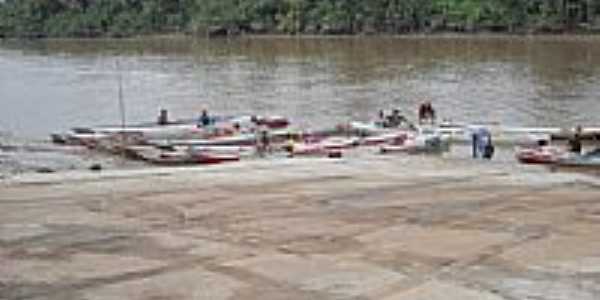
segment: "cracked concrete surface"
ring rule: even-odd
[[[0,299],[267,299],[497,300],[533,299],[544,300],[600,299],[600,191],[597,178],[585,175],[552,173],[542,168],[420,157],[376,157],[366,159],[258,161],[208,168],[157,169],[103,172],[99,174],[77,173],[30,175],[0,182]]]

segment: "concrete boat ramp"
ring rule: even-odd
[[[372,157],[368,159],[332,160],[308,159],[246,162],[209,168],[151,169],[132,171],[81,172],[40,175],[32,174],[0,182],[0,299],[211,299],[274,299],[491,300],[535,299],[540,300],[598,300],[600,294],[600,179],[586,175],[553,173],[541,168],[416,156]]]

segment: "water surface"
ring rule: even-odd
[[[223,114],[254,113],[287,115],[304,127],[321,127],[352,119],[370,119],[380,108],[399,107],[414,117],[417,103],[430,98],[442,117],[460,121],[496,121],[514,125],[538,125],[571,126],[576,123],[600,125],[600,39],[592,37],[439,37],[283,38],[259,38],[228,40],[212,40],[184,38],[152,38],[133,40],[59,40],[28,42],[0,41],[0,133],[31,139],[44,138],[48,133],[79,125],[118,123],[117,87],[119,73],[123,78],[128,122],[153,120],[161,107],[168,108],[175,117],[192,117],[204,108]]]

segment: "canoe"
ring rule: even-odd
[[[346,124],[338,125],[338,127],[348,133],[355,134],[361,136],[370,136],[383,134],[398,131],[409,131],[415,129],[409,126],[389,127],[391,128],[384,127],[374,122],[360,122],[354,121]]]
[[[128,152],[128,156],[144,160],[154,164],[165,165],[205,164],[216,164],[220,163],[240,160],[240,152],[239,148],[195,148],[176,146],[169,147],[139,146],[127,147]]]
[[[290,150],[290,157],[320,157],[339,158],[343,156],[341,149],[328,149],[324,147],[320,144],[312,144],[301,143],[297,144],[293,144]]]
[[[264,117],[258,117],[257,121],[258,125],[264,125],[271,129],[279,129],[286,128],[290,123],[288,119],[284,117],[280,116],[268,116]]]
[[[203,151],[205,152],[200,152],[192,154],[191,161],[195,163],[202,164],[218,164],[228,162],[240,161],[240,157],[239,153],[221,153],[217,152]]]
[[[324,139],[318,143],[318,145],[325,149],[330,150],[340,150],[353,148],[359,145],[360,144],[360,140],[361,139],[357,138],[332,137]]]
[[[388,144],[380,146],[380,151],[382,154],[389,153],[393,153],[397,152],[414,154],[423,153],[440,153],[448,149],[448,143],[443,136],[432,134],[419,134],[417,135],[409,136],[403,143],[395,144]]]
[[[565,151],[557,147],[549,146],[542,147],[535,147],[517,148],[515,155],[516,159],[520,162],[524,164],[552,164],[557,162],[561,157],[565,155]]]
[[[162,151],[158,150],[155,152],[139,152],[140,157],[144,160],[154,164],[163,165],[180,165],[189,164],[193,162],[192,157],[187,151]]]
[[[366,137],[360,140],[360,144],[366,146],[372,146],[384,144],[402,144],[409,137],[409,133],[404,131],[395,132],[382,134]]]
[[[281,116],[256,116],[255,118],[256,122],[253,122],[253,116],[248,115],[246,116],[241,116],[233,118],[227,121],[230,124],[238,124],[242,128],[251,128],[257,125],[261,125],[265,126],[270,129],[282,129],[287,127],[290,123],[289,119]]]
[[[251,117],[221,117],[215,118],[216,123],[210,126],[204,127],[198,127],[194,120],[187,120],[179,122],[174,122],[164,125],[159,125],[155,123],[147,123],[135,125],[129,125],[125,127],[114,126],[77,127],[64,134],[52,134],[50,138],[54,142],[58,144],[79,144],[93,142],[97,139],[113,136],[122,136],[129,137],[134,136],[140,140],[183,140],[206,139],[216,137],[233,135],[236,131],[234,129],[234,123],[239,125],[242,131],[254,128],[256,124],[250,121]],[[268,116],[266,117],[259,117],[258,122],[272,129],[284,128],[289,125],[288,119],[278,116]]]
[[[236,135],[212,138],[208,139],[175,139],[153,140],[149,140],[147,144],[156,145],[163,145],[186,146],[251,146],[256,144],[256,138],[254,134],[240,134]]]
[[[566,157],[561,158],[554,164],[558,167],[566,168],[585,169],[589,169],[600,170],[600,149],[581,155],[570,155]]]
[[[217,153],[247,153],[251,152],[255,150],[255,146],[190,146],[188,150],[192,153],[208,152]]]

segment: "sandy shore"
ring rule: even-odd
[[[421,157],[379,157],[362,160],[289,160],[259,161],[209,168],[149,169],[132,171],[80,172],[39,175],[31,174],[0,182],[0,299],[346,299],[429,300],[600,299],[600,179],[583,175],[552,173],[543,168]]]

